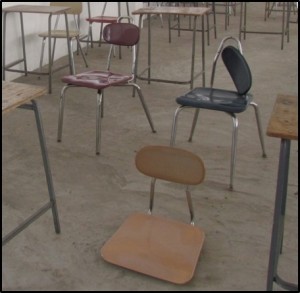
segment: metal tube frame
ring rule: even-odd
[[[42,155],[45,174],[46,177],[49,196],[49,201],[45,204],[38,210],[25,220],[21,224],[6,235],[2,239],[2,246],[3,246],[37,219],[47,211],[51,208],[52,212],[55,230],[56,233],[59,234],[61,230],[60,228],[60,224],[59,220],[55,194],[53,184],[51,171],[45,139],[43,127],[40,113],[37,104],[35,100],[31,100],[31,104],[25,104],[18,107],[22,109],[32,110],[34,111],[40,146]]]

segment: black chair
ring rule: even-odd
[[[133,71],[136,58],[135,47],[139,40],[140,32],[138,27],[131,23],[122,23],[120,19],[128,19],[128,17],[120,17],[117,23],[108,24],[104,29],[103,34],[103,38],[107,43],[112,45],[110,49],[108,64],[108,68],[110,65],[110,61],[113,45],[121,46],[132,47],[132,59],[131,68],[132,72],[125,75],[123,74],[110,72],[109,69],[105,71],[96,70],[80,73],[76,75],[63,76],[62,81],[68,84],[61,89],[58,129],[57,140],[60,143],[62,136],[62,132],[65,94],[66,90],[72,87],[80,87],[93,89],[97,90],[97,100],[96,145],[96,154],[99,155],[100,151],[101,123],[101,119],[103,116],[103,100],[104,98],[103,93],[104,89],[113,86],[132,86],[137,90],[140,100],[153,133],[156,132],[147,106],[140,87],[134,82],[134,76]]]
[[[262,147],[263,157],[266,157],[263,137],[258,106],[253,100],[252,96],[249,92],[252,84],[252,78],[250,69],[245,59],[242,54],[242,49],[240,41],[236,38],[232,37],[227,37],[222,40],[214,59],[211,78],[211,83],[210,87],[202,87],[196,88],[189,92],[177,98],[176,101],[180,106],[175,110],[171,135],[171,146],[175,145],[176,127],[178,115],[183,108],[196,108],[191,130],[189,141],[192,141],[192,139],[199,113],[200,108],[224,112],[230,115],[233,121],[232,147],[231,152],[230,177],[230,182],[229,189],[233,190],[233,182],[236,157],[236,149],[238,129],[238,121],[236,114],[243,112],[247,109],[249,105],[254,107],[261,146]],[[223,89],[220,89],[213,87],[217,61],[221,54],[223,61],[234,83],[236,90],[232,91]],[[230,44],[224,45],[231,40],[236,42],[237,47],[233,46]]]

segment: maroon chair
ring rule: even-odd
[[[141,89],[134,81],[134,72],[136,56],[136,52],[135,47],[139,40],[140,34],[139,28],[135,25],[131,23],[120,23],[121,19],[128,17],[120,17],[117,23],[108,24],[104,29],[103,33],[103,37],[107,43],[111,44],[110,57],[113,45],[121,46],[132,47],[132,72],[127,75],[110,72],[109,69],[107,71],[95,70],[81,73],[74,75],[63,76],[62,81],[68,84],[62,88],[60,98],[59,116],[58,127],[57,141],[61,143],[63,120],[65,94],[66,90],[72,87],[83,87],[97,90],[97,100],[96,145],[96,155],[100,154],[101,122],[103,111],[103,93],[104,89],[113,86],[131,86],[137,90],[139,97],[152,131],[154,133],[156,132],[152,121],[151,116],[143,96]]]

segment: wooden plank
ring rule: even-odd
[[[283,95],[279,94],[274,105],[273,111],[270,118],[269,123],[267,130],[267,135],[272,137],[276,137],[284,139],[298,140],[298,97],[294,96],[287,95]]]
[[[47,88],[45,87],[19,83],[13,82],[7,82],[3,81],[2,84],[2,113],[6,113],[11,110],[16,108],[21,105],[31,100],[41,96],[47,93]]]
[[[132,12],[132,15],[145,14],[173,14],[177,15],[178,14],[182,15],[195,16],[202,16],[209,13],[211,9],[210,8],[202,7],[163,7],[159,6],[157,7],[147,7],[136,10]]]
[[[50,14],[48,13],[57,14],[63,13],[66,11],[70,9],[70,7],[56,6],[51,6],[45,5],[47,6],[39,5],[14,5],[16,6],[11,6],[4,8],[2,8],[2,12],[13,12],[32,13],[41,13]]]

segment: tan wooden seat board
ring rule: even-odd
[[[191,280],[195,271],[203,244],[205,235],[203,231],[197,227],[184,223],[154,215],[136,213],[129,216],[115,233],[105,244],[101,250],[101,255],[106,261],[125,268],[167,281],[178,284],[183,284]]]

